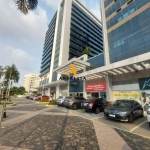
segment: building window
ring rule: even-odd
[[[134,11],[135,13],[135,8],[134,6],[131,10],[130,8],[130,13],[131,15]]]
[[[122,16],[118,18],[118,22],[119,22],[123,19]]]

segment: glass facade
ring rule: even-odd
[[[104,54],[101,54],[99,55],[87,60],[87,62],[89,62],[93,68],[96,68],[104,66]]]
[[[51,58],[52,54],[53,42],[55,30],[56,18],[57,13],[56,13],[53,18],[48,27],[48,31],[46,33],[44,45],[44,48],[42,58],[40,73],[40,77],[41,76],[47,73],[48,71],[49,73],[50,67]]]
[[[61,6],[59,14],[59,19],[58,23],[57,36],[56,42],[55,53],[53,65],[53,69],[57,68],[58,67],[59,59],[60,46],[61,42],[61,36],[62,30],[63,16],[63,11],[64,9],[62,5]],[[55,72],[53,72],[52,79],[52,81],[56,81],[57,79],[57,73]]]
[[[69,59],[71,59],[75,57],[80,57],[86,46],[90,47],[93,50],[89,53],[89,57],[92,57],[101,53],[103,53],[102,27],[89,15],[79,6],[74,2],[72,4],[71,23],[71,29],[70,40],[69,55]]]
[[[69,83],[69,92],[83,92],[83,81],[81,80],[77,80],[73,81],[75,80],[70,80]]]
[[[126,18],[129,18],[126,22],[114,29],[110,32],[108,32],[108,40],[109,48],[110,62],[112,63],[120,61],[129,58],[148,52],[150,52],[150,8],[147,9],[142,11],[141,13],[137,13],[137,10],[144,6],[145,5],[150,1],[146,0],[134,0],[123,9],[119,11],[116,15],[109,20],[107,22],[107,29],[111,28],[113,26],[119,22]],[[135,12],[135,17],[128,17]],[[119,0],[115,3],[121,3],[122,0]],[[114,22],[109,24],[110,20],[114,20],[112,21]],[[108,2],[108,0],[106,0],[105,5],[106,6],[110,4],[108,4],[106,5],[106,1]],[[109,0],[110,3],[112,2]]]

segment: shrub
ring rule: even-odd
[[[56,100],[51,100],[53,101],[50,101],[48,105],[56,105]]]
[[[43,100],[39,100],[39,102],[49,102],[49,100],[47,99],[41,99]]]

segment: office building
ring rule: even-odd
[[[40,74],[41,79],[40,84],[37,88],[41,90],[41,92],[44,91],[43,94],[49,95],[52,94],[56,97],[60,95],[69,95],[70,92],[77,92],[77,90],[71,86],[72,84],[65,81],[61,81],[59,80],[62,75],[67,73],[58,73],[54,70],[60,66],[68,62],[69,60],[78,58],[85,59],[88,61],[92,61],[94,65],[92,66],[93,68],[99,66],[104,65],[103,46],[102,26],[100,21],[84,6],[77,0],[64,0],[59,4],[58,9],[50,23],[48,27],[48,30],[45,37],[44,49],[43,51],[41,67]],[[86,46],[92,49],[91,50],[88,55],[88,59],[86,56],[81,57]],[[83,94],[83,82],[78,89]],[[97,57],[101,58],[95,61],[91,58]]]
[[[105,64],[95,69],[94,68],[80,73],[75,77],[86,77],[87,79],[85,83],[83,92],[86,98],[87,97],[94,93],[96,97],[100,97],[104,96],[109,101],[113,101],[116,99],[135,99],[143,104],[145,103],[144,100],[146,97],[150,97],[150,35],[150,1],[146,0],[101,0],[101,9],[103,28],[104,52],[104,56]],[[61,65],[57,70],[57,72],[62,72],[66,70]],[[85,64],[90,66],[91,64]]]
[[[39,74],[32,73],[28,73],[30,74],[24,76],[24,79],[23,86],[28,93],[33,92],[31,91],[36,91],[38,90],[34,87],[37,87],[39,84],[40,79]]]

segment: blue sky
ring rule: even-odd
[[[44,42],[45,34],[48,28],[48,25],[50,21],[57,9],[58,4],[63,0],[39,0],[38,6],[36,10],[32,12],[29,12],[27,16],[18,11],[15,5],[13,0],[0,0],[0,55],[0,65],[4,66],[9,65],[13,63],[16,65],[20,73],[20,79],[18,84],[15,84],[15,86],[21,86],[23,85],[23,81],[24,75],[28,74],[29,73],[39,73],[41,61]],[[100,19],[100,0],[80,0],[92,13]]]

